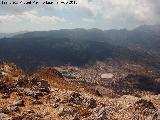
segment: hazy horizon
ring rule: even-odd
[[[18,33],[16,34],[20,33],[35,32],[43,31],[47,32],[47,31],[62,30],[70,30],[81,29],[88,30],[95,29],[104,31],[109,30],[129,30],[127,31],[133,30],[139,27],[144,26],[160,26],[160,24],[152,24],[154,25],[150,24],[141,24],[143,25],[136,26],[133,28],[129,28],[131,29],[123,27],[121,28],[112,28],[106,29],[96,28],[92,27],[94,28],[65,28],[67,29],[63,28],[56,29],[42,30],[25,30],[21,31],[9,32],[0,32],[2,34],[11,34]]]

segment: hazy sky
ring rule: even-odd
[[[93,28],[108,29],[117,28],[115,29],[124,28],[134,28],[139,25],[146,24],[159,24],[160,20],[160,0],[76,0],[78,4],[76,5],[43,5],[41,4],[37,5],[31,4],[33,5],[2,5],[0,0],[0,32],[11,32],[22,31],[47,30],[60,29],[83,28]],[[50,1],[68,1],[66,0],[47,0]],[[28,0],[13,0],[16,1],[30,1]],[[36,0],[41,2],[46,0]],[[12,0],[5,0],[8,1],[14,1]]]

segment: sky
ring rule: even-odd
[[[39,31],[46,30],[65,29],[84,28],[88,29],[92,28],[107,29],[124,29],[122,28],[132,29],[140,25],[149,24],[160,24],[160,0],[76,0],[77,4],[75,5],[65,5],[61,4],[46,5],[42,4],[34,5],[36,4],[28,5],[9,5],[11,4],[6,5],[2,5],[2,0],[0,1],[0,33],[6,33],[22,31]],[[26,2],[31,0],[3,0],[4,1],[12,2],[14,1],[19,2],[21,1]],[[66,2],[69,0],[48,0],[49,1],[58,2],[62,1]],[[40,3],[47,0],[37,0]]]

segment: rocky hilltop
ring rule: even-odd
[[[26,74],[23,70],[19,68],[15,65],[6,63],[0,65],[0,120],[160,120],[160,97],[159,93],[160,89],[160,77],[158,73],[152,69],[150,69],[145,66],[126,63],[127,64],[115,63],[107,63],[97,62],[97,64],[93,66],[87,66],[80,68],[73,66],[44,67],[30,74]]]

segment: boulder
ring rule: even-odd
[[[43,93],[39,91],[34,91],[30,89],[26,89],[25,88],[24,93],[26,96],[30,96],[36,99],[39,99],[40,96],[43,96]]]
[[[23,115],[21,116],[14,116],[13,115],[12,120],[24,120],[23,117],[24,119]]]
[[[160,111],[157,111],[153,116],[152,120],[160,120]]]
[[[103,96],[99,91],[100,90],[95,90],[95,94],[100,97],[104,97]]]
[[[9,106],[11,107],[3,106],[5,107],[1,108],[0,112],[5,114],[9,114],[13,112],[19,112],[20,110],[21,109],[17,106]]]
[[[152,120],[150,119],[155,120],[159,120],[156,118],[160,115],[157,114],[157,110],[153,103],[150,101],[143,99],[141,99],[137,101],[129,107],[130,111],[131,109],[133,114],[134,119],[136,115],[137,118],[141,118],[142,117],[146,120]],[[152,119],[155,118],[157,119]]]
[[[0,114],[0,120],[10,120],[10,118],[7,114],[1,113]]]
[[[65,117],[69,115],[75,116],[73,115],[77,113],[77,111],[73,108],[60,108],[58,112],[58,115],[62,117]]]
[[[87,100],[86,104],[88,108],[91,108],[92,109],[97,107],[97,104],[95,99],[91,98],[92,99]]]
[[[73,103],[77,105],[80,105],[82,102],[84,98],[83,99],[83,95],[82,97],[79,93],[75,92],[72,92],[69,97],[69,102]]]
[[[11,112],[9,107],[5,106],[1,108],[0,112],[5,114],[9,114]]]
[[[40,100],[33,100],[32,103],[34,105],[39,105],[44,103]]]
[[[29,80],[25,79],[20,79],[22,80],[18,80],[16,84],[20,87],[25,87],[29,84]]]
[[[9,84],[2,81],[0,81],[0,91],[1,93],[10,95],[12,92],[16,92],[17,90],[17,86],[16,85],[12,83],[13,84]]]
[[[83,120],[112,120],[111,115],[112,109],[109,107],[104,107],[100,106],[102,107],[95,108],[94,112],[95,114],[90,116],[86,118],[81,119]]]
[[[23,100],[17,100],[19,101],[15,101],[13,104],[13,106],[15,106],[24,107],[25,105],[25,101]]]
[[[13,112],[20,112],[20,108],[17,106],[12,106],[11,108],[10,106],[10,111]]]
[[[5,99],[10,98],[10,94],[6,93],[5,93],[3,94],[2,95],[2,99]]]
[[[78,113],[74,114],[72,119],[70,120],[80,120],[80,118],[78,114],[76,114]]]
[[[60,105],[61,101],[60,97],[58,100],[57,98],[53,104],[51,104],[51,107],[56,108],[58,108]]]
[[[33,78],[31,81],[32,84],[36,86],[38,86],[40,91],[49,93],[50,91],[50,84],[47,82],[49,81],[37,79]]]
[[[3,90],[4,87],[6,87],[6,85],[4,81],[2,80],[0,80],[0,91]]]
[[[107,117],[107,111],[105,107],[103,108],[102,108],[98,111],[97,115],[96,120],[109,120]]]
[[[136,101],[134,105],[135,109],[135,110],[139,110],[142,109],[140,110],[148,109],[157,110],[155,106],[154,106],[152,102],[144,99],[139,99],[141,100]]]
[[[56,102],[52,104],[51,103],[51,107],[56,108],[58,108],[60,104],[58,101],[56,104]]]

